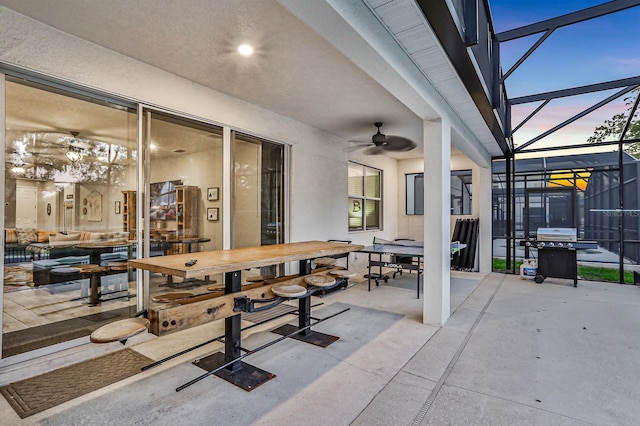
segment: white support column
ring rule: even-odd
[[[478,168],[479,174],[478,185],[473,186],[474,198],[479,197],[479,212],[478,210],[479,224],[478,253],[479,272],[487,273],[492,271],[492,196],[491,192],[492,188],[492,177],[490,168]]]
[[[424,153],[424,264],[425,270],[423,276],[424,287],[423,310],[423,323],[441,326],[446,322],[450,315],[450,184],[451,127],[448,119],[444,118],[439,121],[423,121]]]
[[[232,138],[231,129],[228,127],[223,127],[223,173],[222,196],[222,223],[223,229],[222,248],[227,249],[231,248],[231,239],[232,225],[231,211],[232,171]]]

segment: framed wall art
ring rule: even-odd
[[[219,219],[219,208],[207,208],[207,219],[210,221],[218,221]]]
[[[207,189],[207,200],[210,201],[218,201],[219,199],[219,187],[212,187]]]
[[[87,221],[102,221],[102,195],[96,191],[92,191],[87,197],[88,202],[88,206]]]

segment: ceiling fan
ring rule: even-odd
[[[383,124],[382,122],[377,122],[373,124],[377,127],[377,132],[372,137],[370,143],[364,143],[361,141],[351,141],[359,144],[351,147],[348,151],[352,151],[363,148],[367,149],[363,152],[368,155],[375,155],[384,153],[385,151],[396,152],[405,152],[416,148],[417,144],[409,139],[403,137],[383,134],[380,130]]]

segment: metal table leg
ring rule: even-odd
[[[280,335],[289,335],[293,333],[297,330],[302,330],[290,338],[322,347],[327,347],[339,339],[339,337],[317,332],[310,329],[311,319],[311,296],[307,296],[299,299],[299,308],[298,327],[288,324],[286,324],[271,331]],[[311,271],[310,264],[310,260],[300,261],[299,276],[308,275]]]
[[[368,280],[368,291],[372,290],[371,289],[371,253],[368,253],[368,276],[367,274]]]
[[[417,293],[417,297],[419,300],[420,296],[420,280],[421,270],[419,262],[419,258],[418,260],[417,277],[417,287],[416,285]]]
[[[219,352],[202,359],[194,361],[193,364],[198,366],[208,371],[212,371],[221,366],[231,362],[231,364],[215,373],[215,375],[247,391],[252,390],[276,376],[266,371],[239,360],[241,356],[241,314],[225,318],[225,353]],[[241,272],[239,271],[225,273],[224,277],[225,283],[225,294],[237,293],[241,291]]]

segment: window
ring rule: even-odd
[[[472,215],[472,170],[460,170],[458,171],[451,171],[451,215]]]
[[[422,173],[406,174],[406,215],[424,215],[424,174]]]
[[[381,180],[382,172],[383,171],[355,163],[349,162],[348,189],[349,196],[348,209],[348,213],[349,231],[373,230],[377,230],[381,229],[382,204],[381,193]]]
[[[458,171],[451,171],[451,183],[450,187],[451,193],[451,215],[472,215],[472,170],[460,170]],[[424,215],[424,173],[406,174],[406,215]]]

